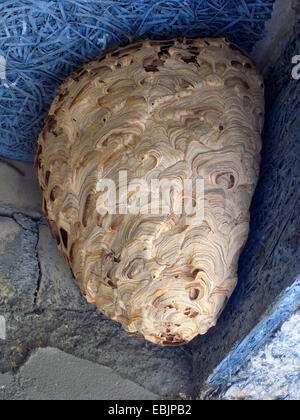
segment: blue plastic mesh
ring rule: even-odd
[[[0,155],[17,159],[32,160],[37,137],[46,111],[54,96],[55,90],[65,77],[81,65],[97,57],[106,49],[114,45],[125,44],[130,39],[163,39],[181,36],[193,37],[210,36],[225,36],[249,52],[255,42],[263,38],[264,22],[271,17],[272,7],[274,0],[153,0],[101,0],[96,1],[76,0],[62,0],[50,1],[34,0],[10,1],[0,0],[0,56],[6,57],[6,79],[0,79]]]

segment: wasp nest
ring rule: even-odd
[[[69,77],[63,84],[53,102],[39,137],[35,165],[44,198],[44,209],[53,235],[87,301],[95,305],[110,318],[121,323],[130,334],[135,334],[160,345],[179,345],[189,341],[198,334],[203,334],[215,324],[237,282],[237,266],[239,255],[247,238],[249,225],[249,207],[258,177],[264,102],[262,80],[254,64],[244,53],[224,39],[186,39],[167,41],[146,41],[110,51],[97,61],[91,62]],[[186,222],[186,215],[174,212],[170,206],[169,212],[122,212],[118,193],[115,214],[98,206],[104,193],[98,186],[100,179],[109,179],[115,182],[117,194],[120,189],[120,170],[127,174],[127,182],[134,181],[142,189],[145,181],[167,179],[182,184],[188,179],[204,179],[204,219],[197,224]]]

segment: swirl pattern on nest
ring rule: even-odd
[[[40,135],[35,161],[35,166],[44,197],[44,208],[52,233],[68,263],[85,297],[111,319],[120,322],[127,331],[160,345],[179,345],[188,342],[198,334],[203,334],[215,324],[236,284],[238,258],[247,238],[249,225],[249,207],[258,177],[261,142],[260,136],[264,117],[263,81],[254,64],[244,53],[225,39],[208,39],[162,41],[145,41],[109,51],[97,61],[91,62],[66,79],[52,104]],[[128,180],[143,179],[149,183],[153,179],[175,179],[181,185],[188,179],[202,178],[204,182],[204,221],[198,225],[187,225],[183,214],[101,214],[95,209],[100,193],[96,188],[100,178],[111,178],[119,188],[119,171],[127,171]]]

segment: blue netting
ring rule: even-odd
[[[179,36],[195,37],[206,36],[226,36],[249,52],[255,42],[263,38],[264,22],[271,17],[273,0],[132,0],[100,0],[96,1],[76,0],[62,0],[50,1],[34,0],[10,1],[0,0],[0,56],[6,58],[6,80],[0,70],[0,134],[0,154],[6,157],[28,160],[32,159],[38,134],[46,111],[53,99],[55,90],[65,77],[81,65],[95,58],[108,48],[117,44],[125,44],[130,39],[164,39]]]

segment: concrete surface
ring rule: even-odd
[[[19,213],[15,213],[13,218],[0,216],[0,230],[2,239],[0,247],[0,310],[5,306],[18,308],[18,311],[24,310],[29,311],[33,309],[36,290],[39,282],[39,265],[36,253],[36,248],[38,240],[38,230],[35,222],[31,219]]]
[[[8,374],[0,375],[0,400],[111,400],[115,399],[122,400],[153,400],[158,399],[158,396],[150,392],[133,382],[123,378],[116,374],[113,370],[101,365],[80,359],[53,348],[46,348],[37,350],[15,376]]]
[[[42,202],[42,198],[37,178],[32,168],[32,165],[24,162],[9,160],[0,160],[0,214],[11,216],[16,211],[33,218],[40,218],[42,214],[41,210]],[[23,172],[23,176],[19,171]],[[16,169],[13,168],[14,165]]]

